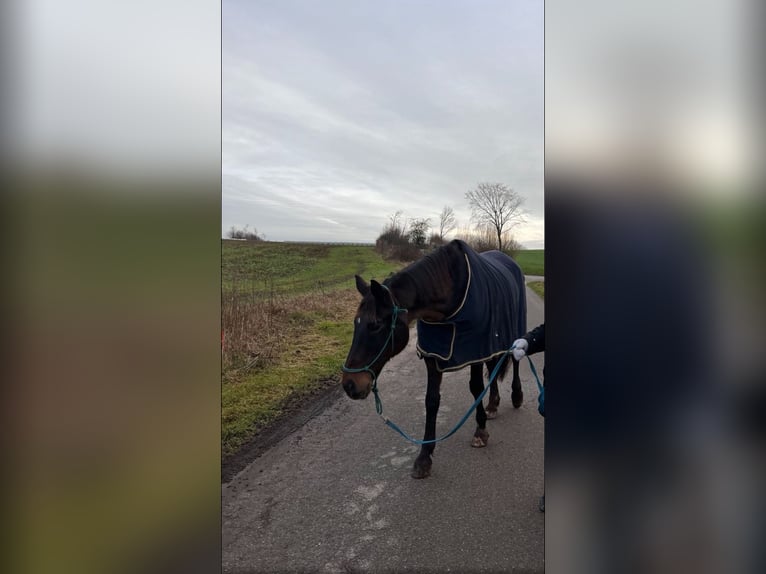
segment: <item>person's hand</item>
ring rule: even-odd
[[[513,352],[514,360],[519,361],[526,355],[526,351],[528,348],[528,342],[525,338],[521,338],[514,341],[513,345],[514,347]]]

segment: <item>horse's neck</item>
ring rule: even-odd
[[[454,276],[446,270],[441,273],[445,276],[435,281],[433,275],[427,277],[412,266],[392,276],[389,286],[399,306],[404,307],[408,310],[408,317],[410,321],[421,319],[432,321],[440,321],[454,312],[455,305],[454,300],[456,291],[462,293],[465,287],[463,278]]]
[[[399,306],[406,308],[408,312],[407,316],[410,322],[419,319],[425,319],[431,321],[439,321],[448,315],[441,302],[437,300],[429,294],[414,290],[407,286],[402,287],[402,283],[394,283],[392,277],[392,286],[391,290]]]

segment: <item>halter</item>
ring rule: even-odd
[[[392,353],[394,348],[394,333],[398,314],[403,312],[406,313],[407,309],[397,305],[392,292],[385,284],[380,284],[390,295],[393,307],[393,313],[391,323],[391,327],[387,338],[377,355],[366,366],[359,368],[349,368],[343,363],[342,370],[347,373],[353,373],[366,372],[370,373],[372,380],[372,390],[375,400],[375,406],[377,414],[382,415],[382,403],[379,397],[377,386],[377,376],[371,368],[380,357],[388,344],[390,339],[391,343]]]

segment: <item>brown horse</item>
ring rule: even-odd
[[[470,365],[470,391],[476,399],[484,389],[482,364],[490,373],[515,339],[526,332],[526,306],[523,277],[519,268],[508,256],[496,251],[478,254],[462,241],[455,240],[427,255],[381,283],[372,280],[369,284],[356,275],[356,286],[362,297],[354,321],[353,341],[343,369],[342,386],[351,399],[365,399],[374,388],[384,365],[407,346],[411,322],[418,320],[418,354],[425,360],[427,369],[426,416],[424,440],[434,440],[442,372],[458,370]],[[487,409],[480,403],[476,410],[477,427],[471,443],[473,447],[486,447],[489,436],[485,420],[495,418],[500,400],[496,379],[491,385]],[[411,471],[414,478],[426,478],[430,473],[434,443],[423,445]],[[517,362],[513,359],[512,404],[518,409],[523,400]],[[498,377],[503,378],[507,365],[504,361]]]

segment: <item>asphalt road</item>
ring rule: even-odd
[[[343,395],[333,404],[260,456],[222,488],[223,571],[228,573],[263,572],[457,572],[542,572],[544,568],[544,515],[537,510],[538,499],[543,491],[543,420],[537,412],[537,388],[526,361],[520,365],[525,404],[515,411],[510,402],[510,377],[500,385],[501,402],[497,418],[486,423],[490,436],[487,448],[471,449],[470,442],[476,425],[473,416],[454,436],[436,446],[431,476],[420,481],[410,478],[411,466],[419,449],[385,426],[375,412],[373,398],[355,402]],[[414,330],[408,348],[386,366],[378,382],[386,415],[413,436],[422,437],[425,415],[426,368],[414,352]],[[473,401],[468,388],[469,368],[459,372],[445,374],[436,435],[449,431]],[[543,322],[544,307],[540,298],[527,288],[529,329]],[[545,354],[532,356],[540,374]]]

